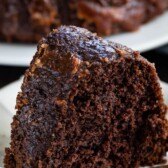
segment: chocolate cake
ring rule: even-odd
[[[84,29],[73,26],[63,26],[54,30],[39,42],[37,51],[25,75],[21,90],[17,97],[17,102],[16,106],[17,112],[13,119],[10,148],[6,148],[6,154],[4,162],[6,168],[78,168],[136,168],[140,166],[162,163],[167,150],[168,130],[168,124],[165,116],[167,108],[164,103],[158,78],[154,65],[142,57],[139,53],[119,44],[103,40],[90,32]]]
[[[168,8],[168,0],[28,0],[0,0],[0,9],[1,13],[0,18],[0,40],[7,41],[35,42],[36,42],[53,28],[60,26],[61,24],[66,25],[74,25],[86,28],[103,36],[117,33],[125,31],[133,31],[138,29],[142,23],[144,23],[159,15]]]

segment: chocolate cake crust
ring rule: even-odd
[[[63,26],[54,30],[39,42],[38,49],[31,63],[30,68],[26,71],[22,87],[22,91],[18,94],[16,107],[18,113],[13,117],[11,140],[11,147],[6,149],[5,164],[5,168],[37,167],[42,168],[50,167],[63,168],[84,168],[113,167],[136,168],[142,165],[152,165],[162,162],[167,150],[167,133],[168,124],[165,116],[167,108],[164,103],[156,71],[154,65],[150,63],[137,52],[119,44],[103,40],[90,32],[84,29],[71,26]]]
[[[121,32],[128,31],[134,31],[138,29],[140,25],[150,20],[163,13],[168,7],[168,0],[102,0],[40,0],[24,0],[20,1],[16,0],[0,0],[0,9],[1,13],[0,20],[0,41],[36,42],[54,28],[56,28],[61,25],[74,25],[86,28],[103,36],[114,34]]]

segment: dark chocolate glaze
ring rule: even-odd
[[[102,62],[103,59],[110,61],[114,60],[123,55],[134,58],[141,57],[139,53],[140,52],[135,52],[129,48],[120,44],[115,43],[110,41],[103,40],[103,39],[85,29],[72,26],[66,27],[68,26],[62,26],[59,28],[54,30],[50,33],[49,33],[47,37],[42,39],[39,43],[38,48],[41,52],[40,48],[44,49],[43,53],[42,58],[39,58],[41,60],[40,63],[51,68],[51,67],[56,70],[61,71],[67,72],[70,70],[72,71],[74,67],[77,63],[79,66],[81,61],[84,62],[86,61],[91,62],[93,61],[99,63],[97,62]],[[41,53],[40,52],[39,57],[41,57]],[[38,53],[37,56],[38,57]]]

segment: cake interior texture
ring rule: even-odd
[[[167,150],[168,125],[165,117],[167,108],[164,103],[158,78],[154,65],[150,63],[137,52],[119,44],[106,41],[84,29],[71,26],[63,26],[54,30],[39,42],[38,49],[30,66],[26,72],[22,86],[22,91],[18,94],[16,107],[17,113],[13,119],[12,126],[11,143],[10,148],[6,148],[6,154],[4,162],[6,168],[78,168],[136,168],[140,166],[162,163]]]
[[[18,42],[36,42],[42,37],[48,33],[54,28],[56,28],[61,25],[74,25],[86,28],[93,32],[97,32],[99,35],[104,36],[121,32],[130,31],[134,31],[138,29],[142,24],[147,22],[152,19],[161,14],[168,9],[168,0],[28,0],[0,0],[0,9],[1,13],[0,18],[0,40],[9,42],[13,41]]]

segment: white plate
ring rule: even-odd
[[[168,12],[167,12],[152,21],[144,25],[137,31],[136,32],[119,34],[114,36],[107,37],[106,39],[114,41],[125,45],[135,50],[138,50],[142,52],[158,47],[167,43],[168,43]]]
[[[138,31],[129,33],[124,33],[112,36],[106,37],[106,39],[114,41],[125,45],[133,49],[141,51],[141,52],[149,50],[162,45],[168,43],[168,12],[167,12],[150,22],[142,26]],[[0,64],[8,65],[27,66],[28,66],[32,58],[36,51],[36,45],[20,44],[12,44],[0,43]]]
[[[20,88],[22,81],[22,77],[20,80],[12,83],[5,87],[0,90],[0,166],[2,166],[4,153],[4,148],[9,146],[9,144],[10,138],[9,140],[10,134],[10,122],[11,124],[13,114],[15,114],[15,104],[16,96]],[[161,82],[161,86],[164,94],[164,98],[167,105],[168,103],[168,84],[163,82]],[[9,96],[10,94],[10,98]]]

